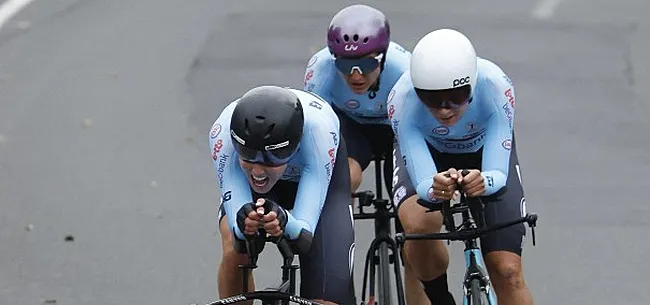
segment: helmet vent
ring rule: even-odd
[[[349,37],[346,33],[343,37],[344,41],[347,42],[349,41]]]
[[[353,41],[357,42],[359,39],[358,33],[357,35],[356,33],[353,37]]]
[[[366,37],[363,39],[363,43],[365,44],[368,43],[369,39],[370,38]]]
[[[250,135],[249,122],[247,118],[245,118],[244,121],[244,132],[246,135]]]
[[[270,125],[269,125],[268,129],[265,135],[264,134],[264,139],[267,140],[271,138],[271,133],[273,130],[275,126],[275,123],[274,123]]]
[[[341,43],[339,38],[337,38],[336,41],[337,44],[340,44]]]

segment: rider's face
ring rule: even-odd
[[[372,70],[361,73],[358,68],[354,68],[349,70],[345,72],[339,70],[339,72],[345,80],[349,87],[354,93],[358,94],[362,94],[368,91],[371,86],[376,82],[380,74],[379,60],[377,60],[377,67]],[[374,61],[377,56],[376,52],[368,55],[361,58],[361,60],[367,61],[372,58]],[[359,63],[359,66],[364,66],[362,65],[366,63]]]
[[[469,85],[452,89],[436,90],[429,90],[415,89],[416,94],[422,103],[426,106],[429,111],[439,122],[445,126],[451,126],[457,123],[467,109],[471,100],[471,87]]]
[[[430,113],[443,125],[448,127],[456,124],[460,119],[464,113],[467,109],[469,105],[468,103],[465,104],[456,108],[433,108],[427,107]]]
[[[274,185],[281,177],[287,166],[286,164],[274,167],[270,166],[246,162],[239,158],[240,165],[246,175],[250,185],[256,193],[268,193]]]

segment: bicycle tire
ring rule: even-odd
[[[207,304],[209,305],[228,304],[240,304],[246,301],[253,301],[257,300],[262,301],[263,304],[268,304],[281,303],[286,301],[290,304],[309,304],[310,301],[312,303],[310,304],[323,305],[296,295],[275,291],[255,291],[253,292],[249,292],[233,296],[218,300],[214,302]]]
[[[490,305],[486,294],[481,288],[480,282],[478,279],[474,279],[470,281],[470,294],[469,305]]]
[[[390,259],[388,245],[383,242],[379,246],[378,252],[379,258],[379,275],[378,280],[379,294],[378,292],[379,300],[378,305],[388,305],[392,304],[391,282],[390,273],[391,272],[390,265]]]

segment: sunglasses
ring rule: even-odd
[[[350,58],[335,58],[335,65],[339,71],[345,74],[352,74],[356,70],[360,74],[364,74],[369,73],[373,71],[379,67],[383,54],[379,54],[378,56],[374,57]]]
[[[443,90],[424,90],[416,88],[415,89],[416,94],[423,104],[425,104],[428,108],[439,109],[447,108],[448,109],[457,109],[468,103],[471,103],[472,99],[471,94],[471,87],[468,85],[461,87]]]
[[[297,147],[293,148],[293,145],[289,145],[271,150],[268,145],[264,150],[253,149],[242,145],[238,141],[233,141],[237,153],[242,160],[248,163],[254,163],[269,166],[280,166],[288,163],[296,154],[299,148]]]

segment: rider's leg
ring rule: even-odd
[[[523,275],[521,255],[526,228],[524,224],[519,224],[488,234],[481,239],[481,243],[485,258],[485,262],[497,295],[499,304],[508,305],[512,304],[529,305],[533,304],[532,296],[525,282]],[[526,212],[526,203],[520,176],[520,171],[516,151],[516,144],[513,137],[511,149],[510,164],[505,188],[491,196],[482,197],[485,204],[485,219],[487,225],[505,222],[525,216]]]
[[[430,305],[431,303],[428,297],[425,292],[424,287],[422,283],[416,274],[407,257],[406,257],[402,251],[401,255],[402,259],[402,263],[404,270],[404,292],[406,303],[409,305]],[[395,233],[403,233],[404,231],[399,220],[400,219],[395,219]],[[400,198],[394,196],[395,203],[400,200],[395,200]]]
[[[307,253],[300,253],[300,261],[301,281],[300,294],[304,297],[326,304],[353,305],[355,301],[354,285],[352,276],[354,253],[354,222],[351,208],[348,203],[350,194],[350,182],[348,165],[345,161],[347,157],[344,140],[341,140],[336,161],[328,191],[312,241],[312,245]]]
[[[229,297],[243,292],[242,281],[243,276],[242,271],[237,265],[248,263],[248,255],[244,253],[238,253],[233,246],[233,236],[228,226],[228,221],[226,216],[224,214],[219,223],[219,229],[222,241],[222,257],[218,271],[218,288],[219,298]],[[254,282],[252,272],[249,271],[249,280],[248,291],[254,291]],[[254,303],[250,301],[244,304],[252,305]]]
[[[350,178],[350,182],[351,192],[356,192],[356,191],[361,183],[362,179],[362,169],[358,162],[354,159],[349,157],[348,159]]]
[[[425,292],[424,288],[421,282],[410,264],[406,258],[404,261],[404,277],[405,297],[407,305],[430,305],[431,303],[428,297]]]
[[[410,265],[415,274],[425,287],[425,291],[432,304],[438,305],[445,304],[455,304],[453,298],[449,292],[446,274],[449,260],[447,248],[442,240],[407,240],[404,245],[404,257]],[[394,157],[393,196],[394,202],[398,207],[398,217],[405,233],[433,233],[440,232],[442,225],[442,218],[440,212],[426,213],[427,209],[417,203],[417,195],[409,177],[402,158],[398,143],[395,141]]]

